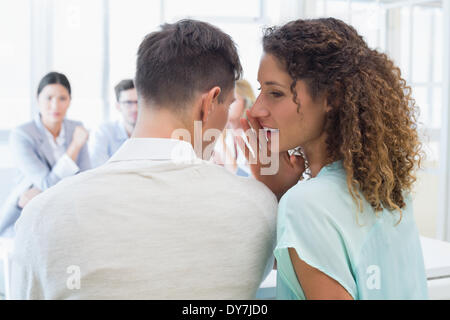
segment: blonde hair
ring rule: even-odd
[[[255,96],[254,92],[250,84],[247,80],[243,79],[241,79],[236,81],[235,91],[236,95],[244,99],[245,103],[243,113],[246,118],[246,114],[245,111],[251,107],[254,103],[256,99]]]
[[[246,110],[250,108],[254,104],[256,100],[254,92],[249,82],[245,79],[241,79],[236,81],[235,86],[235,95],[243,99],[244,103],[243,116],[247,118],[246,114]],[[226,143],[227,130],[224,130],[221,136],[222,144],[222,154],[224,157],[224,161],[225,161],[224,165],[229,164],[233,170],[237,170],[237,149],[234,155],[233,154]]]

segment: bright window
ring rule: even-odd
[[[0,5],[0,96],[0,132],[12,129],[18,124],[30,120],[30,82],[29,84],[30,73],[30,9],[28,0],[1,0]],[[3,141],[7,137],[2,137]]]

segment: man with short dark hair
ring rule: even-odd
[[[105,165],[64,181],[31,201],[16,224],[16,243],[12,275],[12,297],[20,299],[217,299],[253,299],[264,276],[273,267],[272,252],[274,247],[277,202],[273,193],[259,181],[233,175],[225,169],[208,161],[215,141],[225,126],[229,106],[233,100],[234,81],[241,75],[241,67],[234,43],[229,36],[210,24],[185,19],[177,23],[164,25],[161,31],[150,33],[139,46],[135,81],[139,103],[139,117],[133,134]]]
[[[116,98],[116,108],[121,116],[121,120],[112,121],[108,121],[100,125],[91,136],[89,144],[89,151],[92,167],[97,167],[107,162],[110,158],[131,135],[136,124],[138,111],[137,104],[137,93],[132,79],[124,79],[117,84],[114,89]]]

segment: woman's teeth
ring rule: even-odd
[[[272,134],[274,133],[278,133],[279,131],[279,129],[269,128],[263,128],[263,131],[264,129],[266,139],[268,140],[270,139]]]

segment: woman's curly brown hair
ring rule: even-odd
[[[294,102],[298,104],[295,88],[297,80],[303,80],[307,84],[311,97],[315,99],[322,94],[326,94],[328,104],[333,108],[328,114],[326,127],[327,135],[327,149],[329,161],[342,160],[346,172],[349,191],[362,211],[362,201],[359,191],[377,213],[384,209],[401,211],[405,206],[404,191],[410,192],[423,156],[417,130],[418,109],[411,95],[411,90],[401,76],[401,72],[386,55],[370,48],[354,28],[335,18],[300,20],[292,21],[281,27],[266,28],[263,40],[264,51],[275,56],[283,65],[293,80],[291,86]]]

